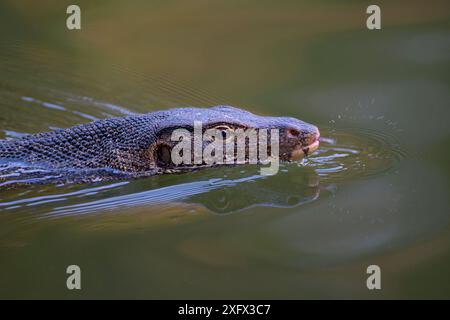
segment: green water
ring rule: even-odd
[[[193,1],[79,2],[82,12],[82,31],[68,31],[65,27],[65,9],[71,2],[51,1],[29,5],[14,1],[0,2],[0,138],[4,139],[88,122],[97,119],[182,106],[235,105],[259,114],[293,116],[318,126],[324,139],[319,150],[301,163],[283,163],[277,176],[261,177],[257,168],[249,166],[209,169],[187,174],[162,176],[134,181],[99,182],[86,185],[38,185],[10,190],[0,185],[0,298],[450,298],[450,179],[449,126],[450,6],[445,2],[426,3],[405,1],[381,2],[383,29],[369,32],[365,27],[365,4],[357,2]],[[369,291],[366,286],[366,267],[374,263],[382,267],[382,290]],[[66,268],[73,263],[82,269],[82,291],[69,291],[66,287]]]

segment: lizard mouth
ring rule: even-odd
[[[300,159],[309,155],[318,149],[319,145],[319,140],[318,137],[315,141],[308,145],[295,148],[291,153],[289,161],[290,160],[295,161]]]

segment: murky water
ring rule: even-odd
[[[423,15],[420,5],[409,3],[410,15],[396,14],[396,20],[388,19],[381,33],[366,32],[358,18],[359,4],[347,4],[341,8],[295,4],[277,7],[277,16],[261,8],[245,16],[246,8],[219,2],[209,8],[146,4],[148,11],[115,2],[109,5],[85,5],[90,15],[85,29],[75,34],[55,27],[60,21],[50,15],[55,9],[48,6],[36,15],[48,16],[44,24],[29,15],[27,9],[8,3],[0,5],[0,13],[16,17],[0,21],[13,28],[0,32],[0,139],[10,139],[105,118],[181,106],[235,105],[260,114],[292,116],[320,126],[322,138],[320,149],[302,162],[282,164],[277,176],[261,176],[257,166],[214,168],[183,174],[159,176],[137,180],[99,181],[87,184],[51,184],[60,173],[28,168],[21,163],[0,165],[0,298],[63,298],[307,298],[450,297],[449,272],[450,261],[449,144],[449,65],[450,31],[444,2]],[[80,293],[65,289],[66,267],[72,263],[82,267],[84,287]],[[384,289],[375,293],[366,289],[366,267],[371,264],[381,265]],[[240,33],[224,28],[223,13],[234,19]],[[125,25],[116,21],[125,14],[135,17]],[[32,184],[9,188],[23,182]]]

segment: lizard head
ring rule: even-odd
[[[205,160],[207,154],[214,157],[214,165],[240,163],[252,163],[252,156],[256,155],[259,161],[264,152],[266,156],[275,155],[281,161],[291,161],[300,159],[314,152],[319,147],[319,129],[315,126],[292,117],[279,117],[259,116],[245,110],[229,106],[217,106],[209,108],[182,108],[163,111],[159,116],[160,120],[157,125],[155,142],[150,146],[150,154],[157,166],[166,170],[198,167],[212,164]],[[267,149],[261,147],[265,142]],[[239,155],[239,150],[244,153]]]

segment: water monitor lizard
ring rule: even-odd
[[[175,129],[183,128],[192,131],[194,121],[201,121],[204,130],[211,128],[274,129],[279,129],[279,160],[291,160],[314,151],[318,146],[319,132],[317,127],[294,118],[286,117],[273,117],[259,116],[244,110],[229,106],[216,106],[208,108],[178,108],[125,117],[100,120],[66,129],[60,129],[49,132],[27,135],[20,139],[0,140],[0,163],[25,163],[28,167],[65,171],[93,169],[106,170],[114,170],[126,176],[139,177],[174,172],[180,168],[171,161],[170,152],[176,142],[172,141],[170,133]],[[183,165],[182,170],[192,170],[202,166],[193,164],[189,166]]]

